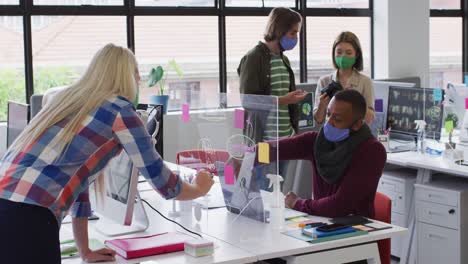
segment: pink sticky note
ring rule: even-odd
[[[225,165],[224,168],[225,184],[228,185],[233,185],[234,183],[234,170],[233,166],[229,165]]]
[[[468,98],[465,98],[465,109],[468,109]]]
[[[235,125],[234,123],[235,128],[244,129],[244,110],[240,109],[235,109]]]
[[[183,104],[182,107],[182,121],[185,122],[189,122],[190,120],[189,109],[189,105],[187,104]]]

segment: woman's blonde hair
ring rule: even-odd
[[[135,74],[137,70],[137,63],[134,54],[129,49],[111,44],[107,44],[96,53],[87,69],[81,78],[64,90],[58,93],[38,114],[18,137],[11,146],[9,152],[13,158],[25,149],[24,148],[32,143],[36,140],[48,129],[52,126],[68,118],[68,120],[61,131],[56,135],[48,145],[48,147],[53,149],[58,158],[73,138],[79,131],[88,114],[95,110],[105,101],[115,96],[122,96],[131,101],[135,100],[137,89],[137,84],[135,78]]]
[[[283,36],[297,24],[302,23],[302,19],[301,15],[297,12],[289,8],[278,7],[271,10],[269,15],[267,24],[266,29],[264,35],[264,41],[270,41],[279,40]]]
[[[335,52],[337,45],[343,42],[348,43],[352,45],[356,53],[356,61],[352,68],[356,69],[358,71],[362,71],[363,69],[363,55],[361,45],[359,40],[357,36],[353,33],[349,31],[342,31],[337,37],[334,42],[332,50],[332,59],[335,70],[339,68],[336,64],[335,59]]]

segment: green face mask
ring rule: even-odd
[[[139,103],[139,89],[137,89],[137,91],[135,99],[133,103],[133,104],[135,108],[136,109]]]
[[[356,62],[356,58],[354,57],[351,58],[346,56],[343,56],[339,57],[335,57],[335,62],[339,69],[348,69],[352,67],[355,63]]]

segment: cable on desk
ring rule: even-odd
[[[169,221],[177,225],[186,231],[195,235],[199,236],[200,238],[204,238],[200,234],[190,230],[186,228],[180,224],[173,220],[168,218],[165,216],[151,205],[149,202],[144,199],[142,199],[140,200],[147,204],[150,208],[156,212],[162,217],[168,221]]]

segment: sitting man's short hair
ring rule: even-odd
[[[356,120],[364,120],[367,109],[366,101],[364,97],[357,91],[356,90],[346,89],[335,94],[334,99],[337,101],[347,102],[351,104],[352,106],[353,116],[354,116]]]

